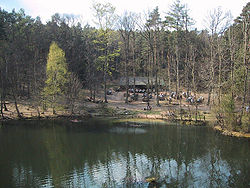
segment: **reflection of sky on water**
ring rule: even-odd
[[[210,182],[208,178],[212,169],[208,162],[211,160],[211,155],[209,154],[192,162],[188,167],[186,172],[186,166],[182,163],[179,167],[179,169],[176,161],[172,159],[168,160],[156,159],[159,166],[155,175],[154,167],[152,163],[152,159],[149,159],[145,154],[136,154],[133,156],[130,152],[127,160],[123,154],[112,153],[111,156],[114,156],[105,164],[100,162],[96,164],[90,169],[86,163],[84,169],[76,169],[60,178],[61,184],[59,185],[66,187],[79,187],[84,186],[88,187],[117,186],[122,186],[124,184],[128,184],[141,187],[147,187],[148,183],[145,182],[146,177],[153,176],[157,177],[159,181],[164,181],[169,184],[181,179],[185,180],[189,187],[209,187]],[[22,167],[13,167],[13,177],[15,177],[16,185],[24,185],[31,177],[36,185],[41,185],[38,187],[53,187],[52,178],[51,176],[47,176],[42,179],[34,174],[33,175],[32,169],[26,169]],[[215,177],[222,182],[220,183],[225,186],[230,176],[230,169],[225,161],[216,161],[214,170],[218,172],[219,177]],[[127,175],[128,167],[130,171],[130,175]]]
[[[211,172],[211,165],[209,165],[209,161],[211,160],[209,155],[203,157],[193,161],[187,168],[183,162],[178,168],[177,162],[172,159],[168,160],[154,159],[158,161],[153,165],[152,160],[143,154],[137,154],[136,153],[134,157],[130,152],[128,158],[121,154],[112,153],[111,155],[114,156],[106,163],[108,164],[103,164],[100,162],[92,167],[91,169],[86,165],[84,169],[75,170],[69,174],[65,176],[67,180],[63,181],[62,179],[63,184],[67,187],[76,187],[84,185],[87,187],[111,187],[124,187],[125,184],[130,185],[137,187],[147,187],[148,183],[144,180],[150,176],[157,177],[159,182],[163,182],[167,183],[161,186],[164,186],[173,184],[173,183],[181,180],[185,182],[184,186],[185,185],[190,185],[187,187],[209,187],[210,185],[209,177]],[[215,170],[219,176],[214,178],[217,178],[221,185],[226,185],[227,181],[230,176],[230,169],[225,161],[217,161],[215,165]],[[46,183],[46,187],[51,187],[51,181]],[[204,170],[204,164],[206,167]],[[129,168],[130,172],[127,172]],[[155,169],[157,165],[157,169]]]
[[[143,134],[147,132],[146,130],[142,128],[128,127],[114,127],[110,129],[111,134],[112,133],[125,134]]]

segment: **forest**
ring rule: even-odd
[[[206,20],[208,29],[199,31],[193,27],[195,21],[189,16],[189,10],[180,0],[176,0],[165,15],[160,15],[158,6],[147,14],[141,15],[128,11],[121,15],[117,15],[114,7],[108,3],[104,4],[98,3],[93,3],[93,16],[96,21],[95,27],[88,24],[82,26],[77,17],[65,14],[61,15],[57,13],[52,16],[50,21],[44,24],[39,17],[34,18],[25,14],[24,10],[8,12],[0,8],[0,86],[1,106],[0,113],[4,119],[4,111],[8,110],[8,101],[13,101],[19,118],[23,117],[18,108],[19,100],[30,100],[36,108],[40,115],[40,109],[53,108],[53,114],[58,106],[69,106],[73,110],[77,99],[82,89],[89,90],[90,97],[95,99],[96,93],[103,93],[103,101],[108,102],[107,97],[108,83],[118,80],[122,77],[126,77],[126,96],[123,102],[128,103],[129,90],[128,77],[142,77],[153,78],[154,82],[148,83],[148,89],[154,90],[156,97],[156,104],[159,105],[159,95],[161,90],[173,91],[178,95],[184,91],[196,94],[197,92],[208,93],[208,97],[205,103],[209,106],[213,106],[222,125],[235,129],[239,127],[246,126],[249,118],[249,79],[248,75],[250,47],[249,42],[250,3],[246,4],[239,16],[234,21],[228,12],[224,12],[221,8],[217,8],[210,12]],[[160,87],[159,80],[164,80],[164,88]]]

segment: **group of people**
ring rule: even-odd
[[[138,93],[145,93],[146,91],[146,89],[141,89],[135,88],[135,91],[134,88],[130,88],[129,91],[131,93],[135,93],[133,92]]]
[[[178,100],[184,98],[186,99],[186,103],[187,102],[190,104],[199,103],[199,104],[203,102],[204,101],[204,97],[202,96],[200,96],[197,98],[194,96],[190,94],[192,93],[188,92],[184,92],[181,94],[176,94],[176,92],[171,92],[169,99],[170,102],[173,98]]]
[[[203,96],[199,96],[198,98],[195,96],[191,95],[191,92],[181,92],[183,93],[170,92],[169,97],[167,97],[167,95],[165,93],[161,92],[158,97],[159,97],[159,100],[162,101],[167,100],[170,104],[173,100],[174,99],[180,100],[184,98],[185,98],[185,101],[190,104],[200,104],[204,101],[204,97]],[[142,93],[144,94],[142,96],[143,102],[148,102],[148,100],[153,98],[152,92],[150,89],[149,94],[149,96],[146,89],[130,88],[129,91],[129,93]],[[137,94],[137,98],[138,98],[138,94]]]

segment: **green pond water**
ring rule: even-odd
[[[250,187],[250,140],[223,136],[208,127],[190,127],[162,122],[142,122],[138,123],[128,122],[115,122],[108,120],[91,120],[79,123],[73,123],[67,120],[44,121],[15,121],[5,122],[0,125],[0,187],[6,188],[19,187],[132,187]],[[149,177],[156,177],[156,183],[149,183],[145,180]]]

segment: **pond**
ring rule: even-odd
[[[107,120],[93,120],[77,123],[73,123],[67,120],[41,121],[15,121],[5,122],[0,125],[0,187],[115,187],[237,187],[250,187],[250,162],[250,145],[249,140],[228,137],[220,135],[208,127],[183,126],[162,122],[142,122],[138,123],[128,122],[115,122]],[[156,183],[147,183],[148,178],[155,178]]]

